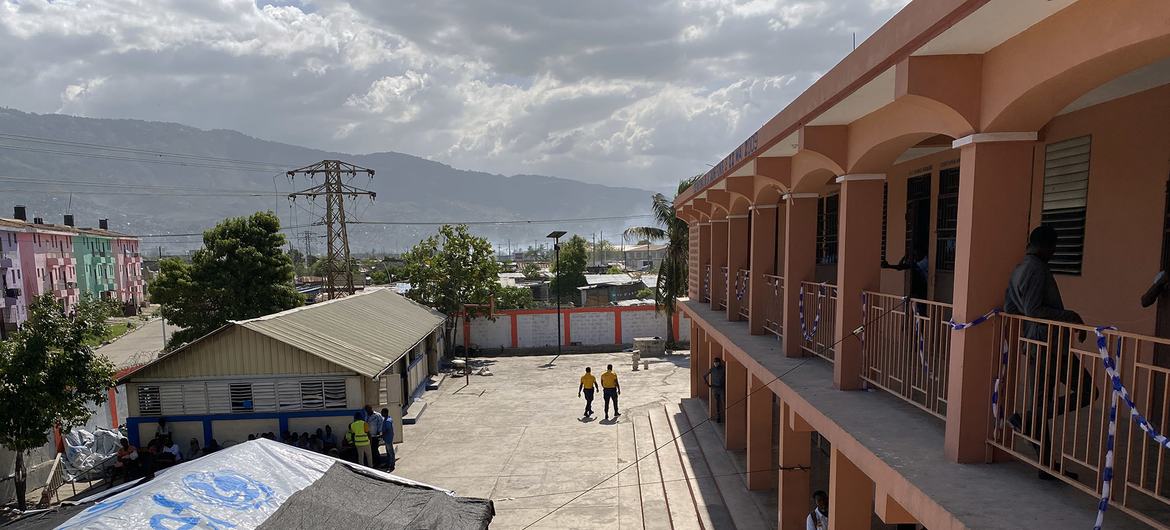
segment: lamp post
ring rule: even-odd
[[[554,280],[556,288],[557,312],[557,330],[558,334],[557,353],[556,357],[545,366],[550,368],[562,352],[562,345],[563,341],[562,337],[561,294],[559,259],[559,238],[565,235],[566,231],[553,231],[545,237],[554,239],[554,260],[555,275]]]

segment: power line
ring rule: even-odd
[[[705,423],[709,422],[711,418],[705,418],[688,429],[642,456],[637,458],[631,463],[587,489],[582,491],[575,496],[524,527],[522,530],[526,530],[579,498],[585,494],[612,479],[649,456],[654,455],[659,451]],[[871,324],[885,317],[895,309],[906,305],[909,299],[904,297],[901,302],[890,307],[874,318],[866,322],[826,348],[829,349],[862,332]],[[779,380],[805,364],[814,357],[806,357],[795,365],[753,390],[749,390],[741,399],[726,405],[727,409],[746,401],[749,396],[762,389],[768,388],[771,383]]]
[[[168,160],[162,159],[158,160],[119,155],[96,153],[87,153],[5,144],[0,144],[0,149],[5,149],[16,151],[40,153],[96,159],[126,161],[133,162],[185,167],[256,173],[269,173],[278,169],[274,167],[246,167],[225,165],[206,162],[174,160]]]
[[[117,188],[124,189],[129,186],[138,189],[176,190],[183,191],[207,191],[207,186],[189,186],[158,184],[141,184],[118,182],[51,178],[5,175],[0,175],[0,181],[5,181],[18,183],[51,184],[61,184],[76,185],[80,187]],[[272,192],[260,189],[222,189],[218,191],[238,193],[256,193],[284,195],[278,192]]]
[[[465,225],[495,225],[528,224],[561,223],[632,219],[650,217],[654,214],[641,214],[626,216],[610,216],[562,219],[516,220],[478,221],[429,221],[425,222],[409,221],[351,221],[350,224],[385,225],[420,226]]]

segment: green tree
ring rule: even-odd
[[[535,263],[525,263],[522,267],[520,272],[524,275],[525,279],[534,280],[543,279],[544,274],[540,266]]]
[[[498,289],[497,294],[496,308],[500,310],[515,309],[531,309],[534,305],[534,300],[532,290],[526,287],[511,287],[503,286]]]
[[[607,268],[606,273],[607,274],[621,274],[625,272],[619,267],[615,265],[612,265]]]
[[[655,290],[648,287],[639,290],[636,294],[636,297],[640,299],[655,298]]]
[[[160,264],[160,274],[150,286],[151,299],[160,304],[162,315],[181,329],[173,334],[168,345],[170,349],[212,332],[230,321],[253,318],[301,306],[304,298],[293,288],[294,270],[290,257],[281,250],[286,238],[280,231],[279,219],[272,212],[259,212],[248,217],[228,218],[203,234],[204,247],[193,254],[190,264],[174,259],[164,259]]]
[[[654,296],[656,307],[666,314],[667,330],[666,335],[668,344],[673,344],[675,340],[672,323],[674,314],[677,309],[677,298],[684,296],[687,291],[687,260],[689,252],[689,228],[685,221],[677,217],[672,200],[659,193],[652,196],[652,211],[658,226],[633,227],[626,230],[625,235],[641,238],[647,243],[651,240],[667,240],[666,253],[660,267]],[[675,197],[684,192],[691,186],[693,179],[685,179],[678,184]]]
[[[551,286],[552,292],[559,295],[562,300],[573,301],[577,299],[577,288],[587,284],[585,273],[588,261],[587,241],[579,235],[575,235],[562,245],[559,258],[553,265],[553,270],[556,274]]]
[[[0,424],[0,444],[16,453],[14,473],[18,507],[26,510],[27,473],[23,453],[46,444],[47,433],[55,426],[67,430],[88,420],[91,414],[88,403],[102,404],[106,399],[108,388],[114,386],[114,365],[85,345],[86,341],[106,335],[107,329],[106,321],[111,316],[109,304],[87,297],[81,300],[70,315],[63,314],[60,304],[49,295],[42,295],[32,300],[28,308],[29,318],[7,341],[0,342]]]
[[[412,285],[408,297],[448,315],[445,344],[451,347],[454,342],[454,333],[465,304],[488,304],[492,295],[498,288],[499,266],[495,259],[493,246],[486,239],[471,235],[466,225],[443,225],[436,234],[421,241],[403,256],[402,280]]]

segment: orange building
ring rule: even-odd
[[[827,474],[832,528],[870,528],[871,521],[941,528],[1028,528],[1089,527],[1096,515],[1106,473],[1110,386],[1095,342],[1094,325],[1118,327],[1105,333],[1125,388],[1155,429],[1170,432],[1170,302],[1144,309],[1138,300],[1170,256],[1167,180],[1170,176],[1170,3],[1162,0],[915,0],[676,199],[676,210],[691,226],[690,300],[680,304],[692,323],[692,395],[707,400],[704,376],[714,356],[727,362],[725,438],[727,449],[746,451],[749,489],[776,489],[780,529],[803,528],[817,474]],[[1170,528],[1170,450],[1143,432],[1119,404],[1108,526]],[[1085,326],[1001,314],[962,331],[947,322],[970,322],[1002,305],[1009,276],[1024,254],[1028,232],[1042,223],[1057,227],[1061,245],[1051,264],[1066,306],[1084,316]],[[810,443],[830,448],[824,466],[810,456]],[[1081,361],[1092,389],[1069,369],[1072,357]],[[1023,327],[1045,328],[1047,340],[1024,337]],[[1092,397],[1080,410],[1064,406],[1075,395]],[[1059,480],[1040,483],[1039,471]],[[1004,419],[1021,413],[1016,428]],[[1055,411],[1047,423],[1040,407]]]

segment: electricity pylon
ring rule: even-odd
[[[352,177],[364,172],[373,178],[375,171],[337,160],[324,160],[315,164],[286,172],[290,180],[298,174],[306,175],[311,179],[318,175],[323,175],[324,181],[318,186],[289,194],[290,200],[300,196],[314,198],[323,196],[325,200],[324,215],[321,222],[326,228],[327,250],[324,256],[326,277],[325,290],[329,299],[334,299],[338,293],[351,294],[355,292],[352,264],[347,233],[344,199],[347,195],[353,199],[366,194],[373,201],[376,193],[342,183],[343,176]]]

